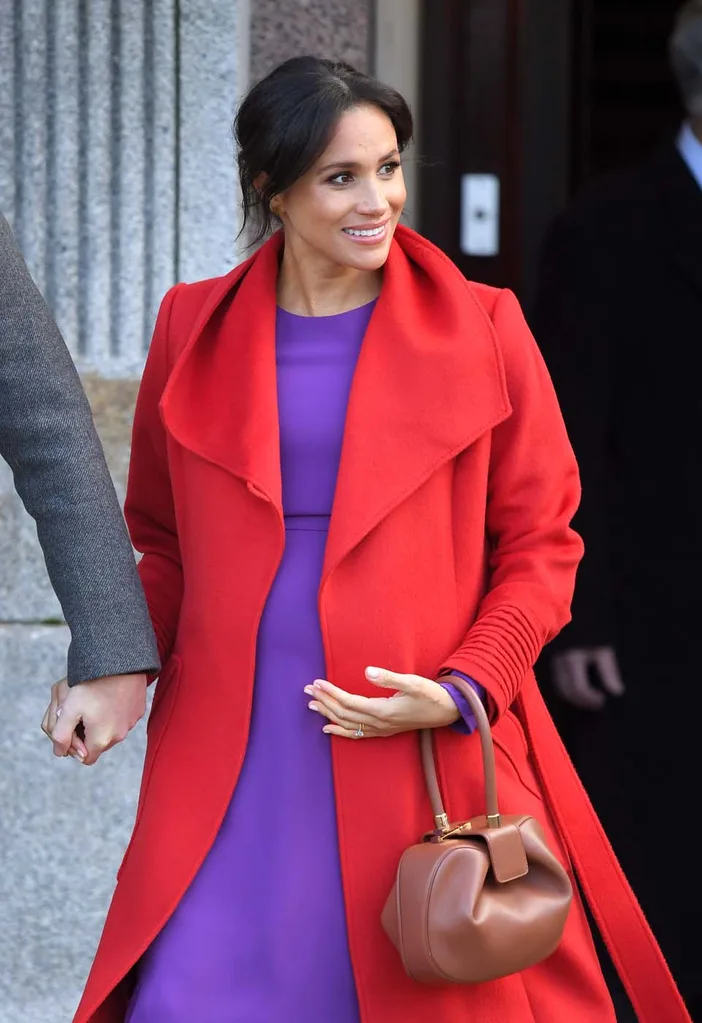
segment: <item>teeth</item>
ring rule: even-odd
[[[383,233],[386,225],[382,225],[381,227],[373,229],[353,230],[355,229],[344,229],[345,232],[352,236],[359,237],[370,237],[377,236]]]

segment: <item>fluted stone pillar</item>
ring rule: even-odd
[[[236,103],[248,80],[249,0],[0,0],[0,207],[11,222],[34,277],[54,312],[82,375],[120,496],[124,491],[133,405],[158,303],[170,284],[225,272],[240,259],[236,240],[239,224],[231,126]],[[71,1019],[96,945],[118,864],[130,831],[143,756],[143,728],[91,770],[53,759],[39,727],[51,682],[63,673],[68,636],[46,575],[33,524],[13,492],[10,470],[0,461],[0,692],[4,714],[0,751],[0,1023],[66,1023]]]

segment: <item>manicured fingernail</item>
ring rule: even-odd
[[[79,750],[75,752],[77,756],[81,761],[85,761],[86,755],[83,751]]]
[[[313,702],[309,702],[308,704],[308,708],[315,711],[318,709],[317,704]]]
[[[326,727],[325,727],[321,730],[326,734],[330,734],[331,730],[330,728]]]
[[[309,685],[304,687],[304,693],[308,695],[313,695],[313,687]]]
[[[374,667],[367,667],[366,672],[366,677],[370,679],[378,679],[381,674],[381,669]]]

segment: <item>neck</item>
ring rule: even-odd
[[[289,312],[306,316],[323,316],[340,314],[375,300],[379,295],[382,278],[382,271],[370,272],[336,265],[309,257],[300,259],[290,245],[286,244],[279,273],[277,289],[277,300],[280,307]]]

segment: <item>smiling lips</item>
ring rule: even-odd
[[[387,233],[388,223],[387,221],[379,225],[360,228],[344,228],[343,232],[355,242],[362,244],[375,244],[385,239]]]

